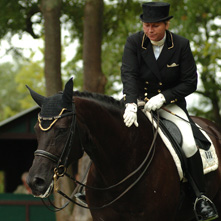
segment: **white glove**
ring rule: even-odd
[[[125,111],[123,116],[125,125],[128,127],[129,127],[134,123],[136,127],[138,127],[137,116],[137,105],[134,103],[129,103],[125,105],[126,107]]]
[[[145,104],[144,109],[146,111],[151,111],[151,110],[155,111],[157,109],[161,108],[165,101],[166,101],[164,95],[160,93],[160,94],[157,95],[153,97]]]

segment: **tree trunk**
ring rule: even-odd
[[[85,4],[84,13],[84,28],[83,49],[83,53],[84,75],[84,82],[83,89],[87,91],[100,93],[104,93],[105,89],[106,82],[106,78],[102,72],[101,63],[101,55],[102,33],[102,27],[103,9],[104,5],[103,4],[103,0],[87,0]],[[91,221],[92,219],[89,210],[83,209],[77,206],[76,206],[72,215],[74,221]],[[81,179],[87,166],[89,162],[89,157],[85,156],[79,161],[79,179]]]
[[[62,90],[61,71],[61,38],[60,21],[61,5],[61,1],[63,0],[42,0],[41,3],[41,10],[43,14],[44,19],[45,41],[45,68],[44,68],[46,84],[46,92],[47,96],[53,95],[54,94]]]
[[[103,9],[104,5],[103,4],[103,0],[87,0],[85,4],[84,15],[84,32],[83,53],[84,75],[84,84],[83,88],[88,91],[102,93],[104,93],[106,82],[106,78],[102,72],[101,63],[101,54],[102,32],[102,27]]]

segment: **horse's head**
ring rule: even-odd
[[[76,130],[75,132],[76,124],[75,109],[73,101],[72,103],[73,89],[73,82],[71,78],[65,86],[64,92],[47,98],[38,94],[28,87],[29,90],[32,97],[41,108],[35,128],[38,143],[38,147],[35,153],[35,157],[27,179],[28,184],[32,190],[33,194],[40,197],[47,197],[53,188],[53,181],[54,169],[59,173],[63,173],[65,168],[71,161],[79,159],[83,153],[78,136],[76,136]],[[74,143],[77,148],[71,148]]]

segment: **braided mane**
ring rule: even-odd
[[[73,91],[73,96],[77,97],[81,97],[85,98],[92,99],[99,102],[100,103],[101,103],[106,106],[110,106],[111,105],[119,108],[123,108],[124,107],[124,103],[122,101],[118,100],[117,100],[114,98],[113,97],[102,94],[89,92],[85,92]]]

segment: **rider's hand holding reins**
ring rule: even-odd
[[[160,93],[160,94],[157,95],[152,97],[145,105],[144,108],[145,111],[152,111],[150,110],[154,111],[162,107],[166,100],[165,99],[164,95]]]
[[[134,103],[129,103],[125,105],[126,107],[125,111],[123,116],[125,125],[128,127],[129,127],[134,123],[136,127],[138,127],[137,116],[137,105]]]

